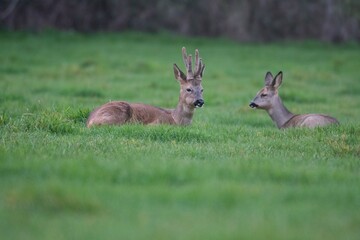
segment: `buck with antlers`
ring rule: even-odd
[[[249,106],[252,108],[257,108],[266,110],[278,128],[301,127],[310,127],[310,128],[332,124],[339,124],[336,118],[321,114],[293,114],[284,106],[278,93],[278,88],[281,86],[283,74],[280,71],[275,77],[268,71],[265,78],[265,87],[260,90],[252,101]]]
[[[202,78],[205,66],[199,56],[198,50],[195,51],[195,68],[193,73],[192,66],[192,58],[190,54],[188,57],[184,46],[182,50],[183,59],[186,67],[187,73],[186,75],[182,72],[176,64],[174,64],[174,70],[175,78],[180,84],[180,94],[178,103],[176,109],[166,109],[140,103],[130,103],[122,101],[115,101],[104,104],[90,113],[87,122],[87,128],[96,125],[118,125],[131,123],[150,124],[169,124],[184,125],[191,124],[195,108],[202,107],[204,103],[202,95],[203,90],[202,85]]]

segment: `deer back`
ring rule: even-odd
[[[93,111],[90,115],[87,122],[87,126],[90,127],[93,125],[118,125],[130,123],[151,124],[176,124],[171,114],[171,110],[165,109],[160,108],[149,105],[138,103],[130,103],[122,101],[114,101],[105,104],[98,108]]]
[[[325,126],[331,124],[339,124],[338,120],[335,118],[327,115],[319,114],[301,114],[299,115],[294,115],[289,121],[284,124],[281,128],[296,127],[307,127],[311,128]]]

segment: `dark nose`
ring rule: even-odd
[[[195,101],[194,104],[195,107],[202,107],[204,104],[204,100],[203,99],[199,99]]]
[[[252,102],[248,105],[252,108],[257,108],[259,106],[253,102]]]

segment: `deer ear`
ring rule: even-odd
[[[179,68],[175,63],[174,65],[174,71],[175,79],[176,79],[181,82],[184,81],[186,81],[186,76]]]
[[[282,79],[283,75],[281,70],[275,77],[271,84],[271,86],[276,87],[274,88],[279,88],[282,83]]]
[[[272,76],[271,72],[267,72],[265,76],[265,86],[271,86],[271,85],[273,81],[273,74]]]

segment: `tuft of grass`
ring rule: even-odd
[[[34,113],[24,113],[19,121],[13,124],[18,126],[25,131],[31,132],[40,131],[45,131],[56,134],[70,134],[74,133],[78,130],[74,124],[77,123],[83,123],[86,121],[86,117],[89,111],[87,110],[79,110],[76,112],[71,112],[68,110],[61,112],[54,110],[43,110],[45,111]]]
[[[90,109],[76,109],[78,110],[73,109],[69,109],[66,111],[66,115],[68,118],[76,123],[80,123],[84,125],[85,125],[87,119],[91,111]]]
[[[0,116],[0,126],[3,126],[9,123],[10,121],[10,117],[4,112],[5,113],[1,113]]]

